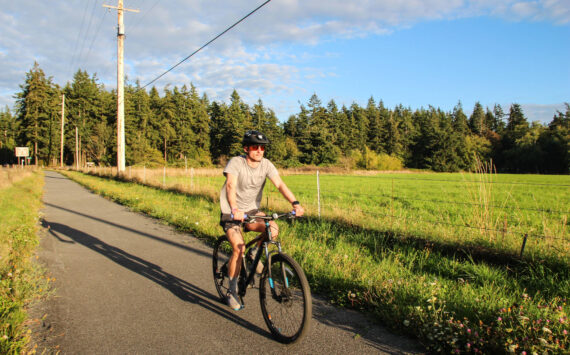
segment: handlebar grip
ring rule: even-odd
[[[245,221],[248,217],[248,215],[246,214],[244,214],[244,219]],[[232,212],[231,214],[231,218],[233,221],[234,217],[234,215]]]

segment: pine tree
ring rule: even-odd
[[[473,112],[469,119],[469,126],[472,132],[480,136],[483,135],[486,130],[485,120],[486,116],[482,106],[479,102],[476,102],[474,108]]]
[[[35,62],[33,67],[26,75],[26,79],[24,84],[19,87],[23,90],[16,94],[16,117],[21,128],[19,135],[20,144],[30,147],[34,161],[36,165],[41,161],[46,164],[49,163],[49,154],[51,133],[48,128],[55,126],[49,121],[55,119],[55,113],[58,109],[54,104],[55,100],[53,96],[57,96],[57,89],[52,82],[51,77],[47,78],[37,62]]]
[[[467,117],[464,112],[462,106],[461,102],[459,101],[457,105],[454,108],[452,114],[452,121],[454,130],[459,133],[465,135],[469,130],[468,122],[467,121]]]
[[[5,111],[0,112],[0,164],[10,164],[15,163],[14,156],[14,149],[16,146],[16,142],[18,127],[18,122],[16,121],[16,117],[12,115],[10,110],[7,105],[4,110]]]
[[[194,133],[194,141],[193,143],[195,151],[195,155],[191,157],[201,166],[209,166],[212,161],[210,154],[210,131],[208,111],[208,102],[207,97],[200,99],[198,92],[195,86],[191,83],[190,96],[189,100],[190,100],[192,120],[191,128]]]

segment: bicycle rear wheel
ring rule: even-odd
[[[312,302],[309,284],[303,271],[296,261],[286,254],[281,253],[271,256],[271,266],[266,264],[260,280],[260,303],[264,319],[274,337],[282,343],[292,343],[301,339],[308,331],[312,314]],[[272,272],[269,278],[269,268]]]
[[[222,302],[226,302],[226,298],[229,288],[228,267],[228,263],[232,252],[232,248],[226,236],[219,237],[214,246],[213,253],[213,276],[217,292]]]

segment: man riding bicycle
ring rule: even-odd
[[[245,155],[233,157],[227,164],[224,170],[226,180],[222,188],[220,195],[221,218],[220,223],[224,230],[233,250],[228,267],[228,274],[230,289],[227,298],[228,305],[235,310],[239,310],[242,306],[238,299],[237,282],[245,249],[245,244],[241,229],[245,213],[249,216],[265,214],[259,210],[261,202],[263,190],[267,177],[292,205],[296,215],[300,217],[304,214],[304,209],[280,177],[276,168],[269,160],[263,157],[266,145],[270,143],[269,139],[261,132],[253,130],[246,132],[242,141]],[[265,233],[265,222],[256,222],[245,225],[245,230]],[[279,231],[276,223],[271,221],[270,226],[273,237],[277,237]]]

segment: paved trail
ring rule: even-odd
[[[213,284],[211,272],[211,248],[189,235],[177,232],[156,220],[130,211],[126,208],[93,194],[60,174],[47,171],[45,175],[45,187],[41,237],[40,259],[56,282],[54,295],[31,310],[31,317],[44,320],[32,322],[33,340],[38,346],[38,352],[73,354],[171,354],[194,353],[206,354],[238,352],[250,354],[292,354],[423,353],[422,348],[412,340],[391,334],[356,312],[337,309],[318,299],[314,300],[312,328],[303,341],[288,347],[273,340],[263,321],[256,292],[249,292],[246,297],[246,308],[238,312],[233,311],[219,301]]]

